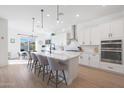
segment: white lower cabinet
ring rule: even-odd
[[[83,65],[89,65],[89,54],[83,54],[80,56],[80,60],[79,63]]]
[[[80,57],[80,62],[79,63],[83,65],[95,67],[98,67],[99,65],[99,61],[100,63],[99,59],[99,55],[87,54],[82,54]]]
[[[84,55],[83,53],[80,57],[79,64],[85,65],[86,66],[93,67],[101,69],[115,72],[120,73],[124,73],[124,65],[112,64],[113,63],[101,62],[100,60],[100,56],[98,55],[94,55],[89,53],[89,54],[84,53]]]
[[[122,65],[115,64],[103,62],[100,62],[99,68],[111,71],[122,73],[124,73],[124,66]]]
[[[101,56],[97,55],[91,55],[90,58],[90,64],[89,65],[93,67],[99,67],[99,61],[100,63],[99,57]]]

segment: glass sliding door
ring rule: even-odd
[[[22,38],[21,39],[21,46],[20,51],[35,51],[35,40],[36,39],[32,38],[27,37],[29,38],[25,37],[24,37]]]
[[[28,47],[30,52],[31,51],[35,51],[35,39],[30,38],[29,41],[28,45],[29,44],[28,46],[30,47]]]

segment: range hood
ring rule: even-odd
[[[67,46],[65,48],[66,51],[80,51],[79,47],[80,47],[79,43],[78,43],[76,30],[77,26],[76,25],[72,25],[72,39],[70,39],[70,44]]]

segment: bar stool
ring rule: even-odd
[[[33,63],[32,62],[31,72],[34,68],[34,73],[36,73],[36,69],[40,68],[39,67],[38,59],[35,53],[31,53],[31,56]]]
[[[43,82],[44,80],[45,75],[46,73],[45,72],[46,70],[48,74],[48,64],[49,66],[48,62],[47,57],[41,55],[37,55],[38,60],[40,65],[40,70],[39,68],[38,77],[41,71],[42,73],[43,71]]]
[[[59,83],[61,83],[64,79],[66,86],[67,84],[65,73],[64,71],[65,69],[65,65],[60,62],[59,60],[51,58],[48,57],[48,59],[47,57],[50,68],[50,73],[49,78],[47,84],[49,84],[49,80],[50,81],[56,84],[56,88],[57,87]],[[60,72],[58,71],[62,72],[63,76],[60,76],[58,72]],[[61,82],[59,79],[59,78],[62,78]],[[53,80],[51,79],[55,79],[55,83]],[[54,74],[54,72],[55,72],[55,73]]]
[[[27,69],[28,67],[31,68],[32,60],[31,54],[29,50],[28,53],[28,60]]]

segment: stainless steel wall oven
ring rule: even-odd
[[[106,62],[118,64],[122,64],[122,57],[123,49],[122,44],[122,40],[103,40],[105,41],[101,41],[101,60],[102,62]]]

